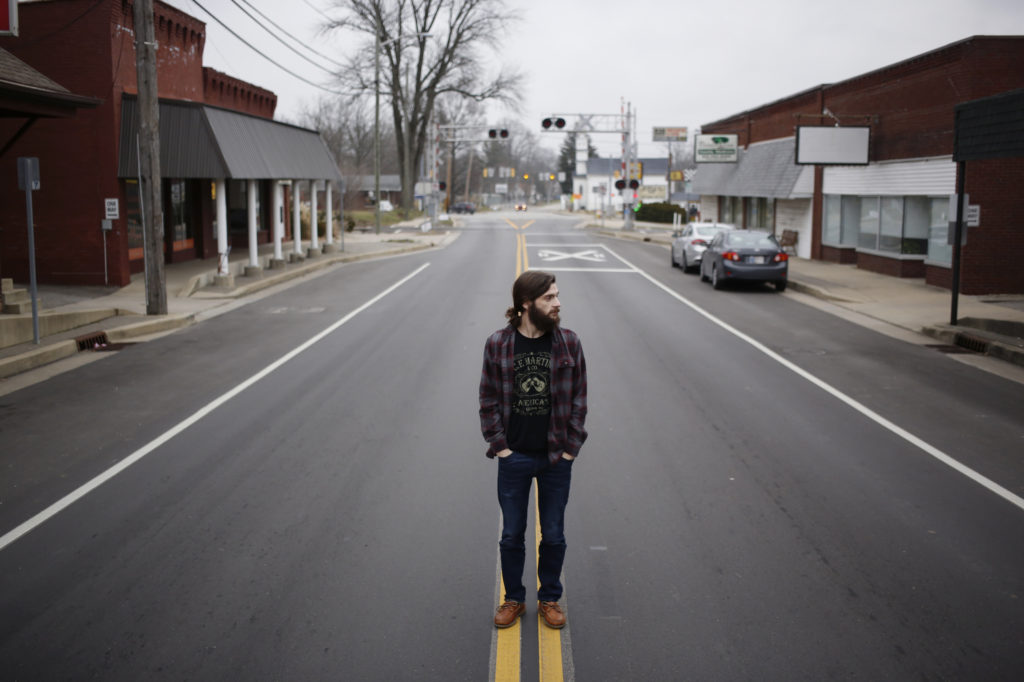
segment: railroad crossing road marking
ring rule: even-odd
[[[547,249],[538,250],[537,256],[542,260],[550,262],[560,261],[570,259],[577,259],[591,262],[604,263],[606,260],[606,254],[596,249],[585,249],[587,250],[571,253]]]

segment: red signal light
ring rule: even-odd
[[[561,129],[565,127],[566,121],[562,118],[557,118],[555,121],[555,126],[559,129]]]
[[[542,120],[542,126],[545,130],[550,129],[553,124],[553,123],[552,119],[548,118],[546,118]]]

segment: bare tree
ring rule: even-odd
[[[379,46],[381,63],[380,88],[390,105],[402,181],[402,205],[406,210],[412,207],[417,168],[427,143],[429,123],[439,96],[449,93],[477,101],[500,100],[512,105],[517,100],[520,75],[503,70],[491,79],[484,76],[484,49],[497,47],[513,17],[499,0],[336,0],[335,5],[341,16],[325,24],[325,29],[348,31],[370,37],[365,46],[349,59],[347,68],[338,74],[342,86],[353,93],[373,93],[376,89],[376,52]]]

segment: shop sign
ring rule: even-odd
[[[701,134],[696,137],[695,144],[695,162],[700,163],[734,163],[738,161],[738,134]]]

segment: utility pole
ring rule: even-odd
[[[140,194],[144,232],[145,273],[147,306],[147,315],[167,315],[167,303],[164,267],[164,232],[162,206],[162,181],[160,167],[158,94],[156,64],[156,41],[154,33],[153,10],[152,0],[135,0],[133,9],[134,15],[139,117],[138,148],[140,184],[139,190]]]

